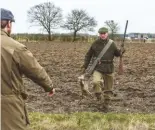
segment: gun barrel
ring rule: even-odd
[[[124,34],[122,46],[124,46],[125,36],[126,38],[126,33],[128,25],[128,21],[127,19],[126,24]]]

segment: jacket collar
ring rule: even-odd
[[[109,38],[105,39],[107,40],[104,40],[100,38],[99,38],[101,42],[106,44],[107,42],[108,44]]]
[[[9,36],[10,37],[2,28],[1,31],[1,35]]]

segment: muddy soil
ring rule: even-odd
[[[41,87],[40,87],[27,78],[24,78],[24,83],[29,96],[27,101],[27,106],[29,111],[41,112],[62,113],[68,113],[85,111],[98,112],[104,112],[104,109],[102,107],[102,102],[97,102],[95,98],[87,97],[83,99],[81,97],[81,93],[77,78],[81,73],[80,67],[83,63],[84,57],[90,45],[85,43],[58,43],[50,42],[46,43],[41,42],[39,43],[24,43],[33,53],[34,55],[40,63],[46,70],[50,76],[53,81],[54,86],[57,90],[56,94],[52,97],[48,97]],[[124,67],[124,75],[118,75],[118,70],[119,58],[115,58],[115,67],[114,90],[116,97],[111,98],[113,99],[109,108],[109,112],[119,112],[126,113],[130,112],[137,113],[155,113],[155,44],[149,44],[139,43],[130,44],[132,43],[124,45],[126,46],[126,52],[123,57]],[[92,86],[90,86],[90,90],[92,93]]]

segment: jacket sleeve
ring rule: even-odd
[[[52,82],[50,78],[43,67],[39,64],[37,60],[33,55],[26,47],[22,47],[22,49],[17,51],[16,52],[19,58],[19,65],[21,73],[22,73],[27,77],[29,78],[34,82],[41,86],[46,92],[50,92],[52,89]]]
[[[86,52],[84,63],[84,67],[86,70],[88,66],[93,55],[93,51],[92,46],[91,46],[87,53]]]
[[[118,49],[115,43],[113,43],[114,47],[114,55],[117,57],[121,56],[121,52],[120,49]]]

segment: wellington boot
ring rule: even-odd
[[[95,93],[96,98],[99,102],[102,98],[102,97],[101,93]]]

